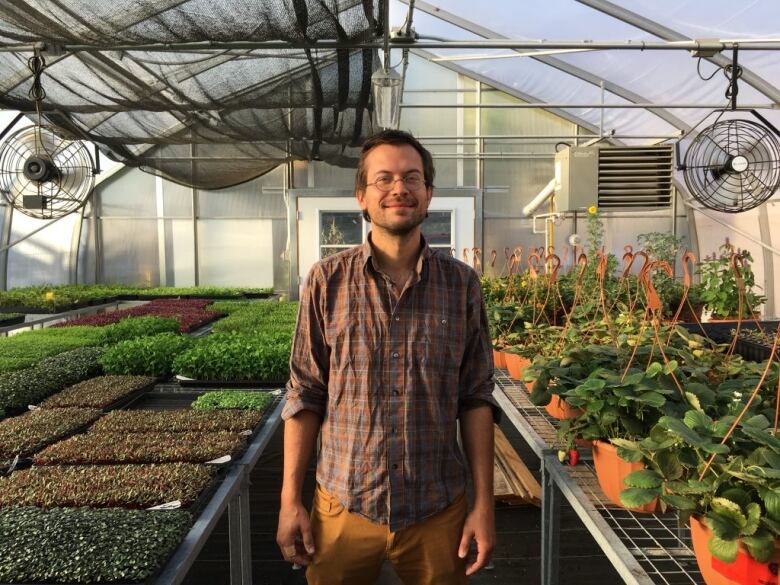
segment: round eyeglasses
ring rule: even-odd
[[[381,175],[372,183],[367,183],[366,186],[372,185],[382,192],[390,192],[397,181],[401,180],[409,191],[414,191],[419,189],[426,183],[421,175],[413,174],[402,177],[396,178],[390,175]]]

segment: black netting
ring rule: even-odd
[[[249,180],[271,170],[289,157],[322,159],[333,164],[354,164],[355,147],[372,131],[370,112],[370,76],[378,65],[377,51],[369,49],[212,49],[207,42],[249,41],[253,42],[335,40],[346,43],[375,40],[382,0],[154,0],[20,0],[0,3],[0,44],[44,42],[48,45],[82,45],[104,50],[71,52],[60,56],[44,53],[47,63],[41,82],[47,94],[42,109],[46,121],[58,127],[66,136],[94,140],[110,158],[197,188],[219,188]],[[33,81],[27,63],[30,52],[0,52],[0,107],[33,113],[36,106],[27,94]],[[204,47],[182,52],[117,50],[122,45],[204,42]]]

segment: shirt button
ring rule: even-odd
[[[394,395],[398,396],[400,394],[399,391],[400,390],[394,389],[393,392]]]
[[[447,320],[446,319],[442,319],[441,322],[441,324],[445,325],[447,324]]]
[[[399,357],[399,353],[397,352],[393,352],[392,356],[393,358],[397,358]]]
[[[398,464],[394,464],[396,463],[392,464],[392,468],[393,470],[397,470],[398,468]]]
[[[395,319],[395,321],[400,321],[400,317],[398,316],[396,316]]]
[[[396,434],[397,430],[396,427],[393,427],[392,430],[392,434]]]

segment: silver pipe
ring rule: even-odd
[[[594,134],[549,135],[551,134],[532,134],[527,135],[466,135],[462,136],[452,135],[419,135],[415,137],[419,140],[454,140],[458,141],[487,140],[541,140],[545,139],[558,140],[590,139],[594,138]],[[605,137],[610,138],[633,139],[676,139],[681,137],[682,134],[662,135],[617,134],[612,131],[607,131]]]
[[[389,0],[385,0],[383,7],[383,12],[382,16],[384,32],[382,48],[383,48],[384,58],[384,67],[386,71],[391,67],[390,56],[390,33]]]
[[[438,49],[522,49],[527,50],[544,49],[628,50],[637,51],[660,50],[687,51],[730,51],[737,45],[741,51],[780,51],[780,40],[769,39],[751,43],[749,39],[716,41],[631,41],[588,40],[572,41],[553,41],[518,39],[491,39],[470,41],[462,40],[422,41],[412,42],[401,38],[389,39],[389,45],[393,48]],[[177,52],[200,51],[204,49],[298,49],[302,48],[323,49],[384,49],[385,41],[357,41],[318,40],[309,42],[299,41],[292,42],[280,41],[229,41],[225,42],[203,41],[172,43],[118,44],[66,44],[57,48],[67,52],[134,51]],[[0,51],[11,52],[32,52],[37,48],[46,47],[44,42],[29,44],[7,44],[0,46]]]
[[[418,108],[443,109],[464,108],[487,109],[530,109],[539,108],[543,109],[558,108],[583,109],[651,109],[655,108],[678,109],[702,109],[719,110],[725,107],[724,103],[715,104],[675,103],[668,104],[642,103],[598,104],[599,103],[580,104],[536,102],[536,103],[494,104],[402,104],[400,108]],[[771,103],[753,104],[739,106],[736,110],[767,109],[780,109],[779,105]]]

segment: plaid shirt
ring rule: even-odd
[[[457,417],[466,409],[490,404],[497,419],[500,411],[491,394],[494,389],[492,351],[486,315],[478,276],[470,267],[444,253],[435,252],[424,243],[416,271],[398,298],[393,295],[389,278],[375,268],[370,242],[324,259],[313,267],[304,286],[292,352],[286,404],[282,416],[286,420],[305,408],[322,416],[321,447],[317,469],[317,482],[351,511],[396,531],[416,523],[448,507],[465,489],[465,466],[457,441]]]

